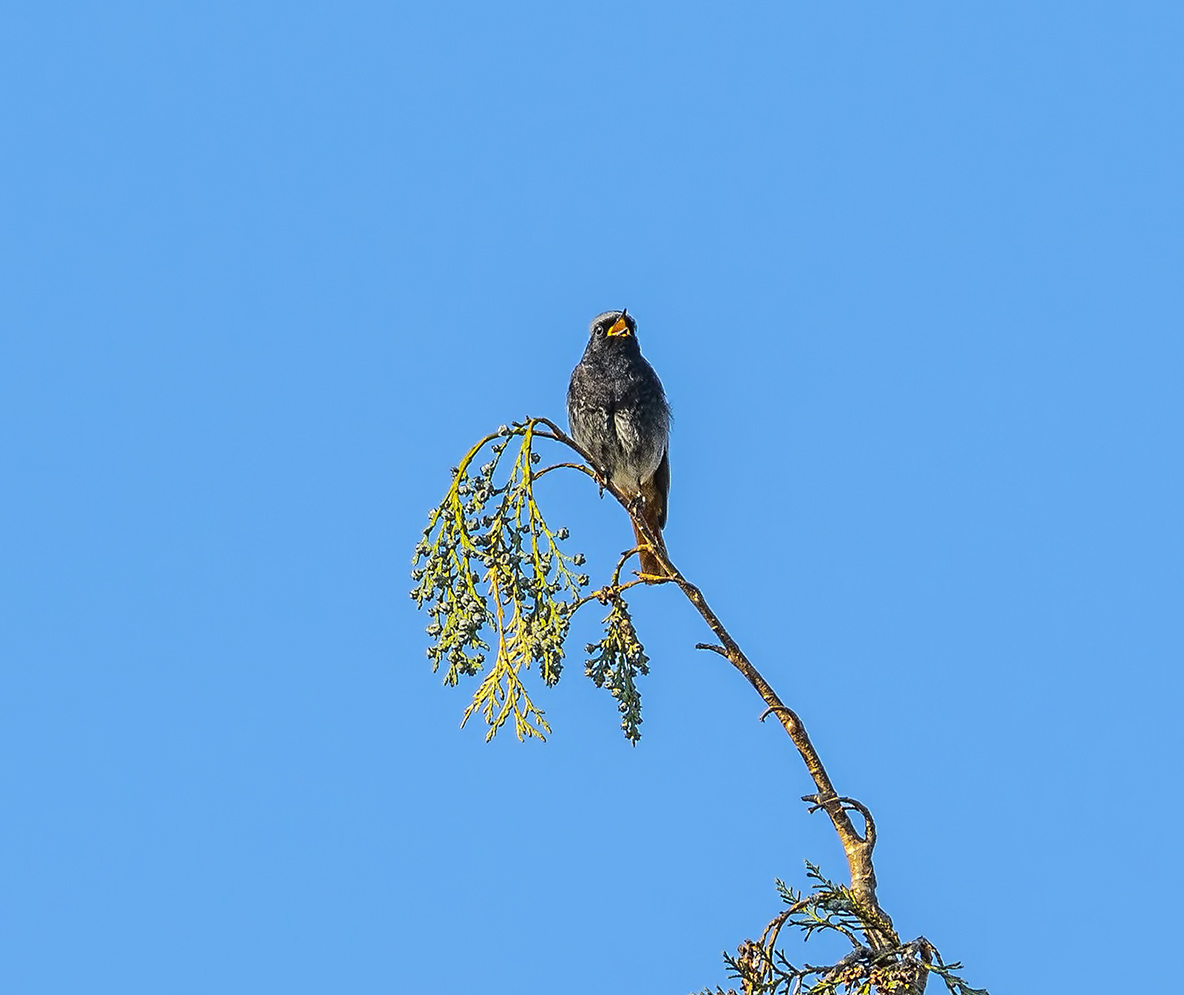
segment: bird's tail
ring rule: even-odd
[[[649,542],[642,533],[637,524],[633,523],[636,544],[639,548],[640,573],[645,577],[667,578],[672,576],[671,572],[663,566],[651,548]],[[658,549],[664,557],[666,552],[661,530],[657,522],[657,509],[648,505],[643,507],[638,511],[645,519],[657,542]]]

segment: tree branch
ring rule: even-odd
[[[654,556],[670,574],[666,581],[677,585],[719,641],[719,645],[699,643],[696,648],[714,652],[724,657],[740,673],[767,705],[761,720],[774,713],[799,753],[817,789],[817,793],[804,799],[813,802],[812,812],[820,808],[827,813],[843,847],[849,867],[852,897],[858,905],[861,919],[868,924],[867,939],[873,949],[897,947],[900,942],[889,916],[880,908],[876,895],[876,880],[872,858],[875,841],[875,828],[869,812],[862,804],[838,795],[804,725],[795,712],[786,705],[744,653],[707,602],[700,589],[683,575],[672,562],[661,540],[656,536],[630,496],[623,494],[597,472],[597,480],[621,505],[647,541]],[[596,467],[590,455],[554,423],[544,418],[534,418],[527,421],[547,426],[548,432],[533,432],[536,437],[549,438],[570,448],[591,466]],[[865,833],[860,835],[849,816],[849,810],[856,810],[864,817]],[[620,568],[629,552],[618,566],[613,582],[618,580]]]

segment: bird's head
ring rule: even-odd
[[[631,343],[636,348],[636,323],[633,317],[627,314],[627,309],[604,312],[595,318],[590,325],[591,342],[596,347],[613,347]]]

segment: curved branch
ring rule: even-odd
[[[786,921],[794,914],[803,910],[809,905],[809,899],[803,898],[783,910],[766,926],[760,942],[766,951],[766,955],[771,961],[779,934]]]
[[[874,820],[868,808],[853,798],[844,797],[839,800],[847,807],[859,812],[865,823],[864,837],[870,854],[874,849],[876,841],[876,828]]]

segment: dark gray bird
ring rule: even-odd
[[[642,497],[641,514],[666,552],[660,532],[666,525],[670,474],[668,452],[670,411],[661,382],[651,366],[641,355],[634,318],[624,310],[601,313],[591,324],[589,341],[582,359],[573,371],[566,397],[571,435],[591,456],[601,471],[625,497]],[[648,548],[639,553],[642,575],[664,577],[668,574]],[[643,547],[648,543],[634,525],[636,544]]]

